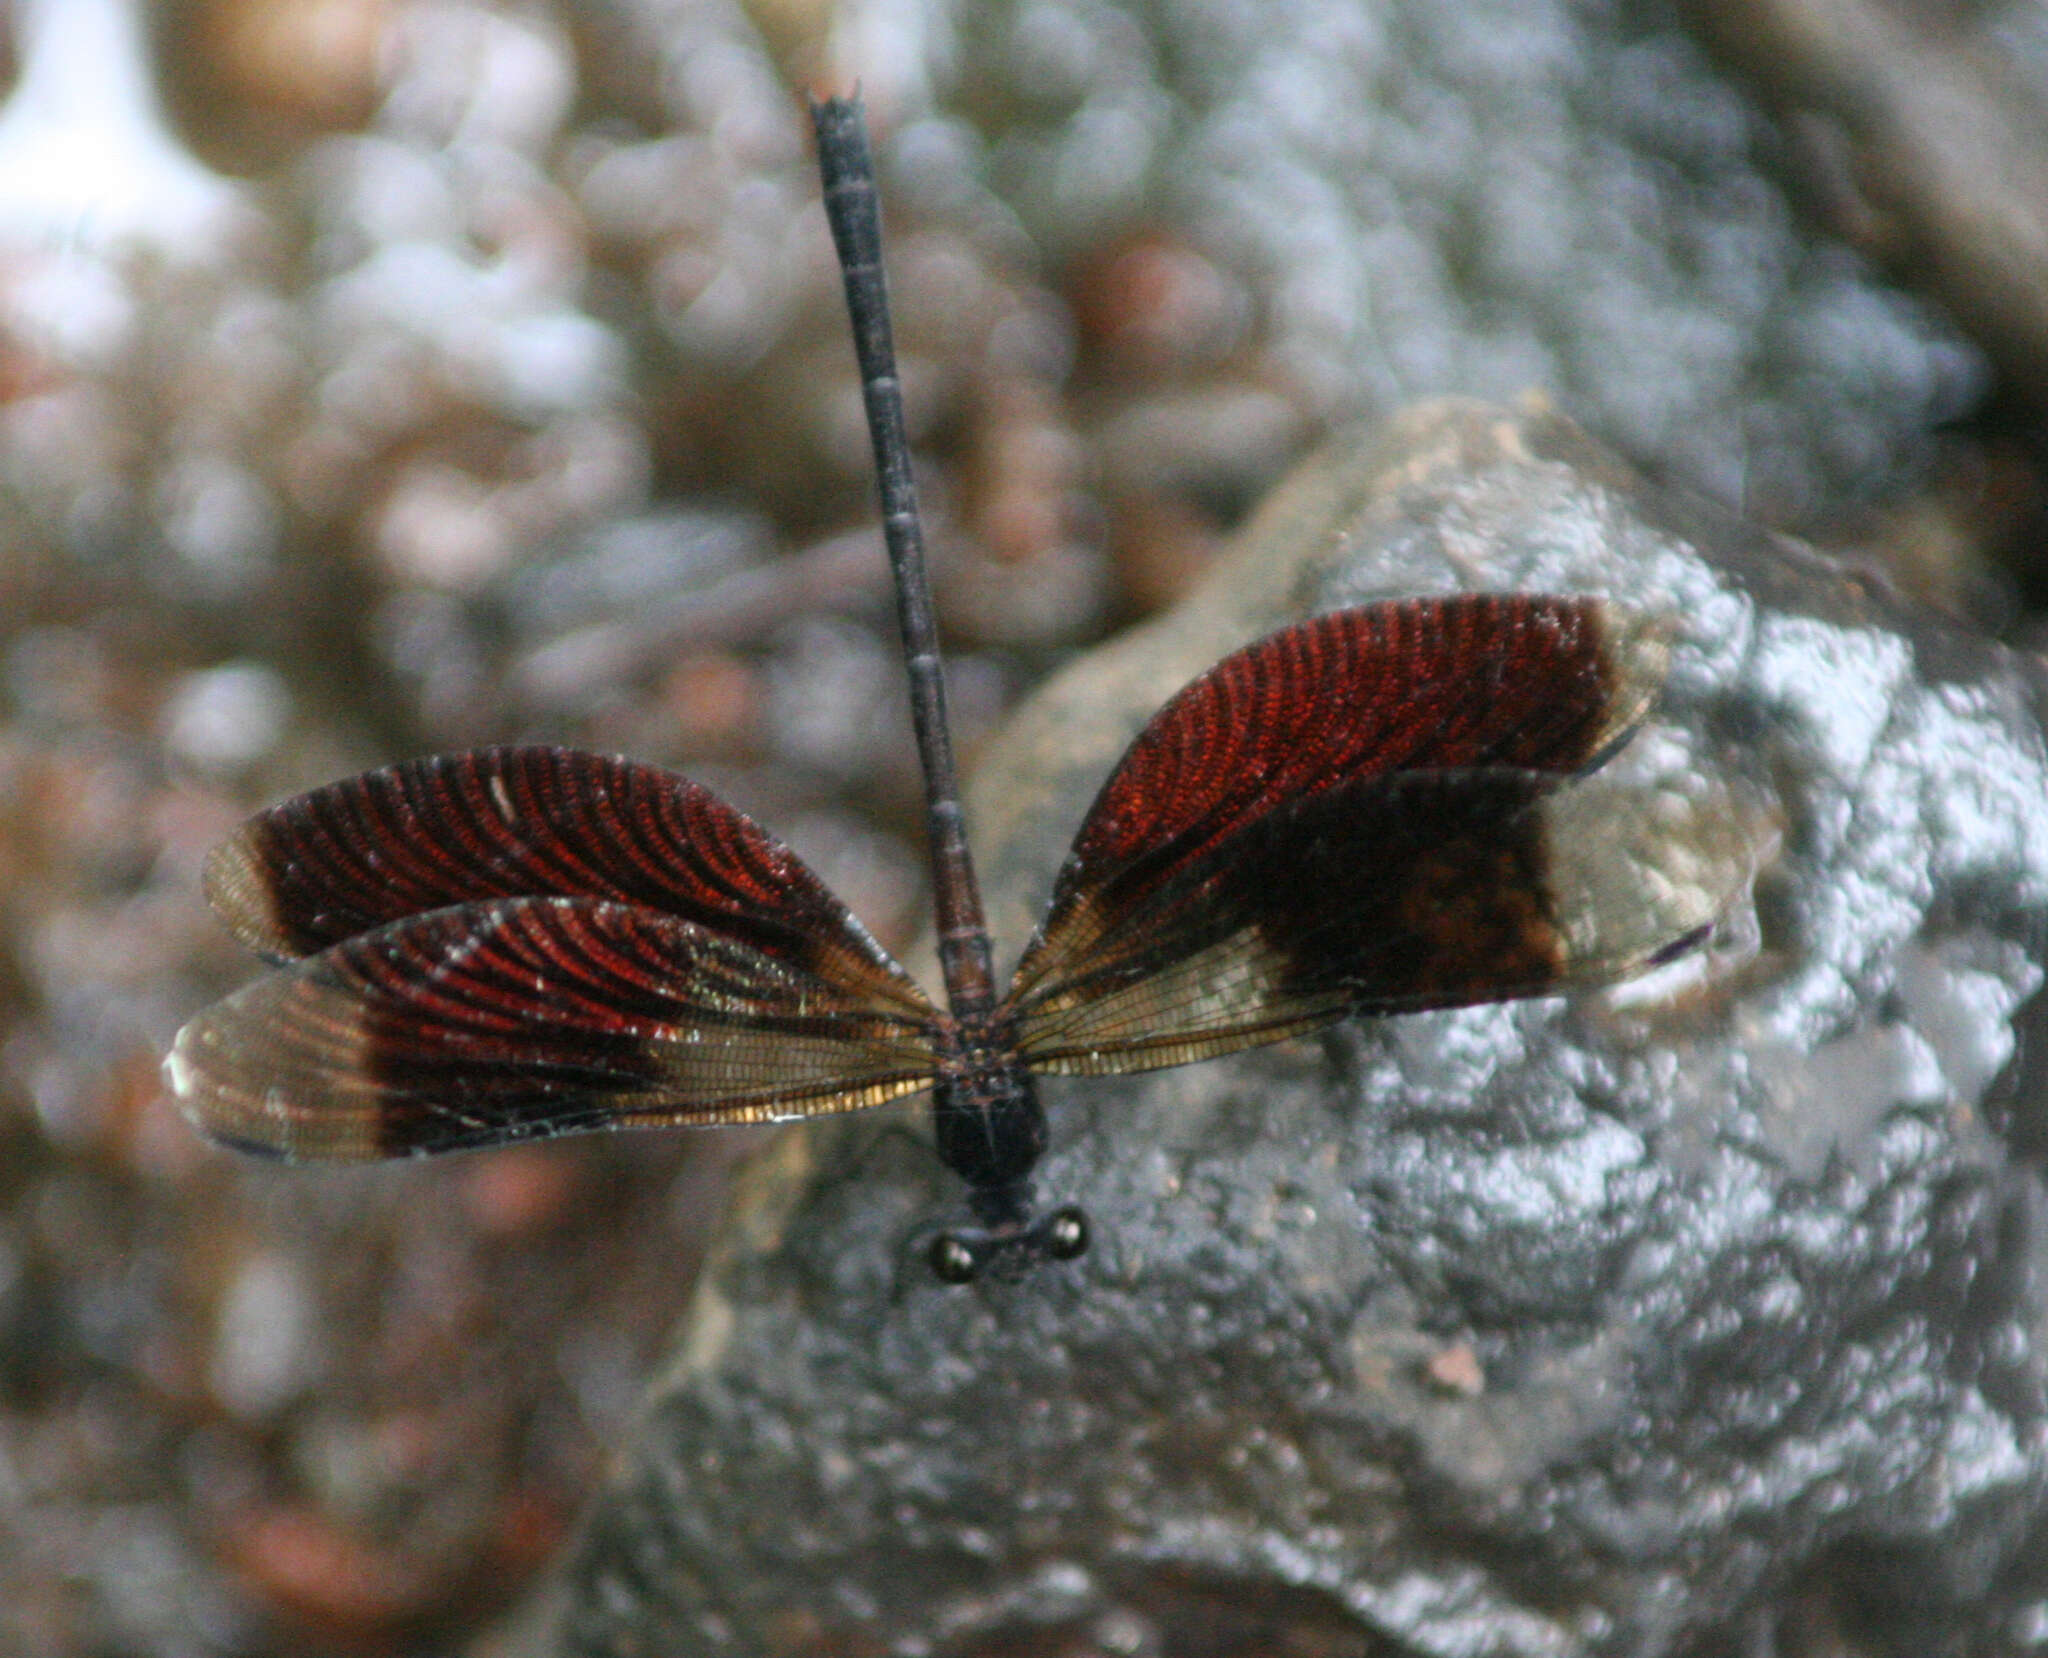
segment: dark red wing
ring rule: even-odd
[[[208,897],[240,941],[273,960],[299,958],[404,917],[462,903],[510,897],[587,897],[643,906],[718,930],[777,960],[840,976],[902,975],[835,895],[789,849],[702,786],[660,768],[613,757],[546,747],[501,747],[410,761],[312,791],[257,815],[210,855],[204,876]]]
[[[1018,970],[1011,998],[1024,999],[1090,952],[1106,928],[1122,928],[1136,905],[1229,837],[1278,809],[1293,810],[1339,784],[1411,770],[1506,768],[1565,775],[1593,766],[1640,720],[1662,684],[1667,652],[1663,624],[1586,597],[1470,595],[1388,603],[1331,614],[1283,629],[1226,658],[1177,694],[1143,729],[1093,803],[1056,882],[1045,920]]]
[[[648,909],[585,898],[520,898],[441,909],[359,934],[262,979],[192,1020],[178,1036],[166,1069],[180,1106],[202,1130],[241,1149],[295,1158],[348,1159],[442,1151],[599,1129],[754,1121],[861,1109],[920,1089],[932,1079],[936,1012],[909,981],[837,982],[702,926]]]
[[[1040,951],[1038,972],[1011,993],[1021,1054],[1034,1069],[1073,1073],[1129,1072],[1185,1063],[1311,1029],[1349,1013],[1394,1013],[1537,995],[1622,979],[1698,943],[1747,877],[1752,859],[1727,813],[1675,795],[1497,768],[1477,771],[1410,772],[1348,781],[1256,817],[1142,891],[1109,893],[1115,922],[1078,932],[1086,947]]]

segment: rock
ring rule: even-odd
[[[1615,767],[1704,776],[1754,822],[1763,867],[1713,951],[1623,991],[1346,1024],[1321,1038],[1122,1082],[1052,1083],[1043,1197],[1086,1207],[1097,1241],[1083,1260],[961,1290],[934,1281],[915,1245],[958,1201],[914,1113],[785,1129],[751,1169],[645,1422],[561,1587],[561,1654],[1387,1651],[1529,1656],[1797,1649],[1800,1630],[1854,1629],[1869,1652],[1987,1651],[2041,1620],[2041,1587],[2024,1583],[2048,1474],[2039,1229],[2040,1057],[2014,1035],[2037,1011],[2048,932],[2048,777],[2038,665],[1958,632],[1806,549],[1649,490],[1555,413],[1439,403],[1334,442],[1271,501],[1207,585],[1177,612],[1078,663],[1028,707],[982,764],[973,821],[999,936],[1015,952],[1101,772],[1157,701],[1223,651],[1293,615],[1395,594],[1481,588],[1588,591],[1670,610],[1680,625],[1665,700]]]
[[[1368,7],[1313,0],[1195,0],[1139,9],[1087,0],[982,0],[944,40],[942,113],[972,129],[939,179],[985,178],[1051,267],[1094,271],[1103,249],[1134,233],[1166,236],[1206,264],[1251,319],[1228,367],[1179,376],[1089,349],[1078,364],[1087,443],[1112,512],[1142,491],[1198,476],[1196,498],[1250,502],[1278,476],[1271,417],[1225,421],[1219,405],[1279,391],[1303,430],[1387,415],[1426,395],[1508,398],[1535,384],[1632,457],[1775,526],[1805,530],[1838,522],[1845,501],[1893,498],[1928,467],[1927,432],[1983,402],[1989,376],[1976,346],[1949,319],[1801,227],[1779,179],[1788,138],[1703,51],[1670,10],[1598,0],[1398,0]],[[1910,100],[1866,76],[1834,94],[1886,142],[1859,153],[1873,197],[1897,196],[1897,174],[1947,190],[1946,224],[1989,223],[1976,240],[2006,264],[1982,280],[2019,294],[2040,262],[2032,185],[1991,164],[2026,160],[2040,102],[1950,96],[1953,54],[1934,52],[1934,35],[1978,36],[1980,55],[2040,59],[2031,7],[2002,6],[1980,19],[1930,15],[1891,74],[1901,84],[1930,63]],[[1780,27],[1761,50],[1783,64],[1852,56],[1837,40],[1876,0],[1842,0],[1806,27],[1829,45],[1796,53]],[[870,87],[892,71],[882,49],[841,61]],[[1084,322],[1100,329],[1099,279],[1076,297]],[[1688,13],[1732,9],[1737,0],[1689,0]]]
[[[1693,0],[1690,18],[1712,47],[1762,91],[1801,166],[1805,197],[1831,230],[1948,307],[1993,359],[2005,384],[2039,408],[2048,394],[2048,32],[2033,9],[1937,16],[1863,0]]]

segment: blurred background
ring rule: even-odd
[[[572,1144],[368,1171],[255,1168],[202,1144],[165,1104],[157,1066],[181,1021],[252,974],[198,897],[203,853],[250,810],[385,760],[490,741],[552,741],[631,753],[688,770],[786,837],[893,949],[913,942],[923,903],[914,772],[850,349],[807,147],[806,89],[862,83],[876,130],[898,325],[965,756],[1051,666],[1187,589],[1233,525],[1319,433],[1430,394],[1546,395],[1661,480],[1820,542],[2021,645],[2039,639],[2048,322],[2048,7],[1558,0],[0,0],[0,1462],[0,1651],[29,1658],[486,1652],[491,1630],[567,1537],[683,1302],[741,1132]]]

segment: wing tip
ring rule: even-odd
[[[269,1004],[275,979],[264,979],[195,1016],[176,1035],[162,1068],[170,1098],[186,1121],[207,1138],[234,1151],[275,1161],[363,1161],[387,1154],[378,1142],[377,1111],[312,1109],[296,1102],[293,1080],[271,1080],[277,1056],[261,1033],[275,1009]]]
[[[1693,928],[1650,952],[1642,963],[1645,971],[1666,966],[1705,946],[1715,932],[1715,923],[1707,922]]]
[[[1678,635],[1678,620],[1667,612],[1636,607],[1603,599],[1583,600],[1596,620],[1600,668],[1608,707],[1580,769],[1581,774],[1597,770],[1629,741],[1661,696],[1668,677],[1673,643]]]
[[[228,1150],[269,1161],[280,1162],[290,1161],[289,1149],[276,1138],[253,1135],[231,1123],[219,1108],[228,1096],[211,1080],[199,1050],[208,1043],[205,1013],[186,1024],[178,1033],[163,1063],[163,1076],[172,1101],[189,1124],[209,1140]]]
[[[1570,959],[1609,963],[1608,979],[1626,978],[1667,964],[1706,944],[1725,915],[1742,899],[1776,841],[1743,799],[1719,786],[1692,789],[1611,783],[1598,777],[1581,780],[1546,797],[1542,807],[1549,877]]]
[[[264,815],[248,821],[209,852],[203,863],[201,883],[205,899],[238,944],[272,963],[300,955],[285,927],[269,863],[260,846],[265,819]]]

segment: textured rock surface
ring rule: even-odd
[[[1178,612],[1056,680],[984,763],[975,826],[1012,950],[1104,765],[1153,704],[1224,649],[1296,613],[1398,593],[1482,587],[1592,591],[1671,609],[1683,625],[1666,700],[1617,767],[1721,786],[1775,846],[1719,951],[1628,993],[1398,1018],[1129,1083],[1054,1085],[1045,1195],[1086,1205],[1100,1240],[1084,1261],[962,1291],[934,1284],[912,1255],[917,1231],[956,1201],[912,1114],[784,1131],[748,1176],[669,1373],[563,1587],[563,1653],[1392,1652],[1525,1655],[2022,1649],[2048,1621],[2039,1543],[2048,1460],[2039,1279],[2041,1077],[2015,1029],[2037,1024],[2048,901],[2048,786],[2035,667],[1920,616],[1803,550],[1651,495],[1554,415],[1439,404],[1334,446],[1273,501],[1214,581]]]
[[[1855,497],[1894,492],[1925,458],[1923,430],[1981,395],[1983,365],[1936,312],[1874,283],[1860,261],[1805,234],[1778,183],[1784,141],[1660,6],[1600,0],[1389,0],[1372,6],[1313,0],[1188,0],[1162,7],[1097,0],[978,0],[957,9],[958,64],[942,61],[953,34],[934,31],[934,76],[972,135],[934,121],[916,150],[957,157],[947,182],[985,172],[1005,205],[1054,259],[1102,259],[1101,239],[1151,227],[1183,239],[1231,283],[1268,384],[1318,419],[1381,417],[1424,395],[1514,397],[1533,384],[1656,471],[1781,523],[1807,523]],[[1116,378],[1102,388],[1116,414],[1093,447],[1115,469],[1143,435],[1172,432],[1161,459],[1187,469],[1237,452],[1230,421],[1183,396],[1131,400]],[[1983,146],[2025,142],[1992,123]],[[1979,179],[1970,197],[2014,201]]]
[[[1941,18],[1906,7],[1852,0],[1691,0],[1689,14],[1707,40],[1760,86],[1783,128],[1800,148],[1810,199],[1836,234],[1940,298],[1993,356],[2008,384],[2038,406],[2048,395],[2048,41],[2048,16],[2035,6],[1993,6]]]

